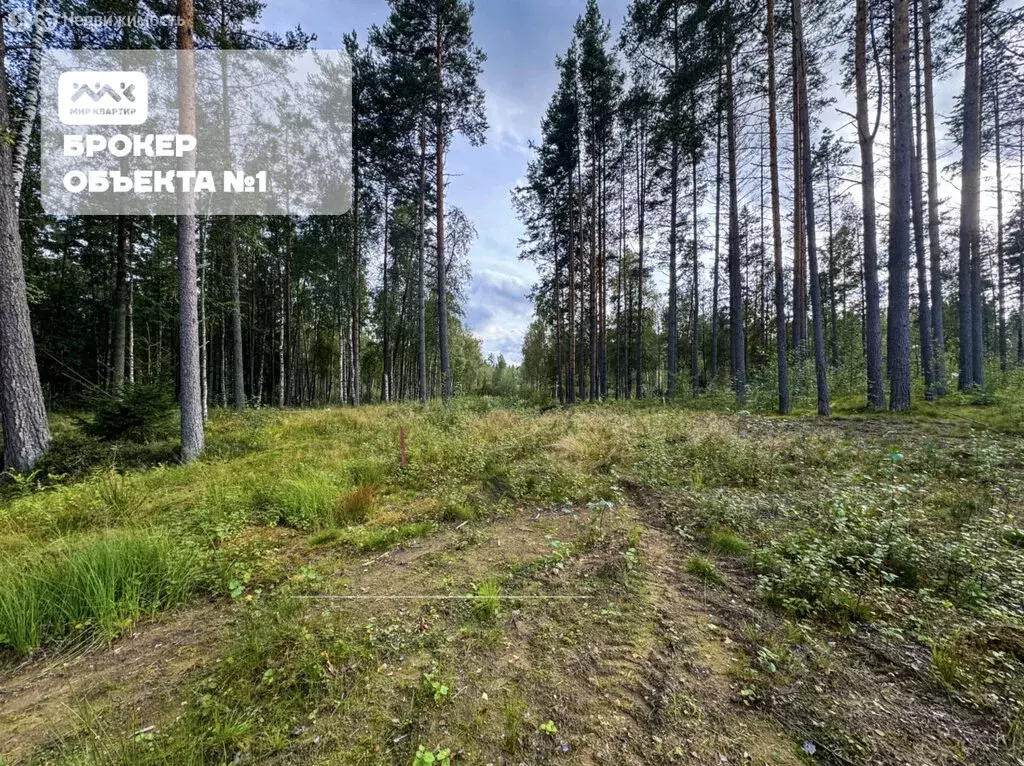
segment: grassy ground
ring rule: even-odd
[[[166,444],[103,456],[106,467],[58,478],[39,475],[8,484],[0,503],[0,752],[8,763],[268,763],[399,764],[667,763],[1024,764],[1024,523],[1024,441],[1018,400],[1006,397],[977,406],[957,401],[894,419],[847,412],[833,420],[696,412],[658,405],[615,405],[542,413],[475,399],[444,408],[390,407],[213,415],[209,455],[198,464],[140,467],[170,453]],[[406,432],[407,467],[401,467],[399,429]]]

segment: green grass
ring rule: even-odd
[[[268,523],[275,523],[305,531],[317,529],[333,524],[338,518],[335,507],[337,488],[321,475],[308,477],[287,479],[277,484],[261,487],[254,492],[251,501],[254,517]]]
[[[111,639],[122,633],[136,619],[189,599],[200,580],[200,570],[190,553],[164,534],[126,531],[102,534],[67,544],[59,544],[37,556],[28,555],[9,563],[0,575],[0,642],[20,653],[29,652],[44,644],[74,637]]]
[[[709,536],[709,547],[712,552],[719,555],[739,557],[747,555],[750,549],[749,545],[733,533],[725,529],[712,532]]]
[[[686,562],[685,567],[685,571],[698,579],[705,585],[716,585],[724,583],[724,579],[713,562],[703,557],[697,556],[691,556]]]
[[[497,582],[493,580],[487,580],[473,586],[472,604],[474,613],[479,619],[487,621],[492,620],[497,616],[500,606],[500,588]]]
[[[178,680],[167,698],[175,700],[154,741],[133,742],[135,726],[106,717],[107,733],[67,743],[68,761],[81,763],[231,762],[238,755],[253,761],[295,762],[333,756],[335,763],[412,763],[418,745],[453,746],[454,763],[573,759],[585,724],[564,711],[599,703],[577,646],[597,653],[640,624],[659,634],[657,646],[690,645],[690,628],[672,615],[641,620],[627,615],[656,602],[658,577],[691,600],[694,585],[725,585],[729,595],[715,608],[717,631],[730,629],[725,620],[732,598],[793,628],[785,642],[762,630],[746,642],[751,687],[769,704],[774,686],[836,638],[896,636],[929,657],[917,672],[929,689],[1018,700],[1024,541],[1017,498],[1024,496],[1024,446],[1009,433],[1017,404],[999,392],[981,402],[960,396],[937,405],[920,405],[908,416],[867,416],[851,403],[849,418],[829,422],[685,410],[655,402],[603,404],[542,413],[527,408],[500,409],[492,400],[465,400],[448,407],[397,405],[341,410],[212,414],[209,452],[190,466],[172,463],[145,468],[112,458],[68,477],[11,483],[0,498],[0,639],[6,660],[39,648],[117,637],[136,620],[213,591],[224,608],[235,597],[224,647],[193,676]],[[420,573],[423,593],[455,594],[455,602],[326,605],[291,598],[386,582],[391,572]],[[523,594],[584,593],[592,600],[550,605],[526,598],[498,619],[503,589]],[[423,673],[443,667],[448,688],[443,720],[432,695],[421,705]],[[395,571],[387,559],[359,567],[387,550],[442,533]],[[478,670],[500,665],[515,692],[497,691]],[[408,468],[398,467],[399,426],[407,435]],[[829,684],[824,669],[799,688]],[[698,407],[724,402],[726,393],[712,392]],[[557,737],[540,733],[539,724],[557,721]],[[574,662],[559,665],[552,659],[567,651]],[[474,524],[454,535],[450,529],[472,518]],[[957,624],[973,627],[953,641]]]
[[[361,552],[374,552],[390,548],[413,539],[427,537],[437,531],[437,524],[431,521],[385,527],[373,527],[367,526],[325,530],[311,536],[310,543],[315,546],[338,545],[348,547]]]

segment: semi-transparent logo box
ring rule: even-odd
[[[344,51],[105,51],[49,50],[43,56],[40,93],[42,204],[50,215],[173,215],[192,207],[201,215],[337,215],[348,211],[351,203],[351,65]],[[194,133],[180,132],[178,62],[187,73],[189,59],[194,65]]]

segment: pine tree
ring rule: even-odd
[[[30,320],[25,278],[22,261],[22,244],[18,223],[18,207],[12,165],[12,146],[4,139],[0,144],[0,269],[0,425],[3,435],[3,467],[22,473],[28,473],[49,448],[51,438],[42,395]],[[12,132],[8,96],[4,32],[0,28],[0,136],[8,136]]]

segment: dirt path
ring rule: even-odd
[[[152,710],[172,704],[175,685],[196,667],[212,659],[210,651],[232,618],[232,610],[221,603],[185,607],[138,625],[133,631],[110,646],[88,647],[74,654],[33,660],[0,676],[0,752],[14,764],[39,748],[74,735],[84,722],[81,718],[83,708],[87,707],[96,712],[114,706],[124,710]]]

